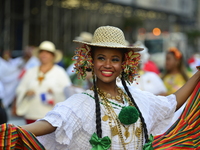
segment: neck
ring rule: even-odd
[[[117,89],[116,81],[114,81],[111,83],[106,83],[100,82],[98,79],[96,83],[97,88],[99,88],[101,90],[111,94],[112,95],[117,95],[118,94]]]
[[[171,74],[175,74],[179,73],[179,70],[176,68],[173,69],[168,72]]]
[[[42,64],[40,67],[40,71],[42,71],[44,73],[48,72],[53,66],[55,64],[51,63],[45,63],[47,64]]]

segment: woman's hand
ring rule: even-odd
[[[25,96],[34,96],[35,94],[35,92],[31,90],[30,90],[26,92]]]
[[[53,94],[53,90],[51,88],[50,90],[49,88],[48,93]]]

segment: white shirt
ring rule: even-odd
[[[65,72],[65,70],[59,66],[58,65],[54,65],[44,76],[44,80],[40,84],[38,80],[39,68],[39,66],[29,69],[24,75],[16,91],[17,99],[16,108],[17,106],[17,114],[19,115],[23,115],[25,118],[30,119],[36,120],[36,119],[44,117],[46,113],[52,109],[53,107],[52,105],[44,104],[41,97],[41,94],[46,94],[47,98],[51,96],[55,103],[57,103],[65,100],[66,99],[64,93],[64,88],[71,85],[71,81],[70,79]],[[34,91],[35,95],[30,97],[26,96],[25,98],[25,93],[28,91]],[[48,93],[49,89],[53,90],[53,94]]]
[[[141,74],[140,78],[137,78],[136,81],[135,81],[129,86],[133,86],[138,88],[144,91],[147,91],[152,93],[156,95],[162,94],[167,92],[167,90],[163,82],[159,76],[155,73],[153,72],[145,71],[144,74]],[[117,83],[118,84],[118,86],[122,86],[121,82]]]
[[[23,65],[23,61],[21,57],[17,57],[19,58],[11,59],[8,61],[3,60],[5,59],[0,58],[0,81],[2,82],[4,89],[4,98],[2,100],[3,105],[7,108],[12,102],[14,100],[16,87],[18,86],[20,79],[18,78],[20,74],[21,70],[21,68],[19,68]]]
[[[0,99],[3,99],[4,97],[4,88],[2,82],[0,80]]]
[[[53,126],[58,128],[53,133],[38,137],[37,137],[40,142],[44,145],[46,149],[51,150],[88,150],[92,148],[89,141],[93,133],[96,132],[96,126],[95,101],[92,97],[85,94],[75,94],[69,98],[65,101],[57,104],[52,111],[51,111],[41,120],[46,120]],[[176,99],[175,95],[171,95],[166,97],[160,96],[156,96],[151,93],[142,91],[133,87],[129,89],[139,108],[145,120],[147,127],[148,133],[157,134],[162,133],[162,131],[168,124],[172,118],[176,107]],[[101,121],[102,127],[102,137],[107,136],[111,137],[112,144],[111,148],[114,150],[119,150],[123,149],[122,145],[118,136],[112,137],[110,127],[107,121]],[[130,144],[125,145],[128,150],[135,149],[137,145],[137,140],[135,136],[134,137]],[[133,126],[135,125],[136,127],[140,125],[139,118],[138,121],[134,124],[130,125],[129,132],[132,133]],[[101,104],[101,118],[105,115],[105,107]],[[87,93],[93,96],[93,91],[87,89]],[[119,115],[120,109],[114,109],[117,115],[118,113]],[[130,141],[130,136],[125,142]],[[127,103],[123,104],[119,103],[117,104],[123,105],[127,105]],[[124,128],[122,128],[122,132],[124,133]],[[141,145],[138,149],[142,149]],[[118,102],[112,100],[116,103]]]

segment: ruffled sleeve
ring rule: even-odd
[[[46,149],[53,150],[58,150],[56,149],[63,150],[61,149],[66,150],[68,145],[74,145],[78,144],[78,140],[73,140],[74,138],[76,139],[80,138],[75,136],[77,136],[83,132],[84,132],[85,136],[84,138],[88,138],[87,142],[89,145],[89,139],[91,136],[95,131],[95,103],[93,99],[88,96],[84,94],[75,94],[69,98],[65,101],[57,104],[52,111],[51,111],[42,119],[40,120],[46,120],[53,126],[58,128],[53,133],[38,137],[37,137],[40,142],[44,145]]]
[[[131,87],[130,89],[129,87],[131,94],[132,92],[133,97],[137,104],[145,120],[149,134],[157,135],[158,134],[162,134],[166,128],[168,126],[174,115],[175,109],[176,111],[176,106],[177,104],[175,95],[172,94],[168,96],[157,96],[149,92],[142,91],[133,87]]]

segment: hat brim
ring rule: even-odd
[[[96,43],[90,43],[82,41],[77,40],[73,40],[73,42],[77,43],[84,44],[91,46],[103,47],[112,48],[126,49],[136,51],[134,52],[142,51],[144,48],[133,46],[125,46],[121,44],[108,42]]]
[[[57,63],[61,61],[63,56],[61,51],[56,49],[54,52],[46,50],[44,50],[52,53],[54,53],[55,56],[54,63]],[[37,57],[38,57],[39,52],[41,49],[40,50],[38,46],[37,48],[35,48],[34,52],[33,50],[33,55]]]

